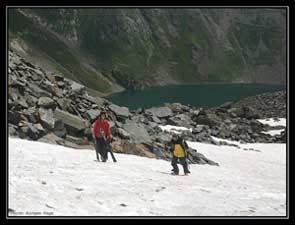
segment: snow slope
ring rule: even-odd
[[[205,165],[190,165],[191,176],[173,176],[169,175],[171,168],[170,162],[131,155],[115,154],[118,162],[114,163],[110,160],[106,163],[100,163],[96,161],[94,151],[86,150],[79,150],[38,142],[19,139],[9,138],[9,190],[8,207],[15,212],[10,214],[16,216],[145,216],[286,216],[286,144],[254,144],[240,145],[244,148],[254,148],[260,151],[247,151],[229,146],[217,146],[208,144],[188,142],[188,144],[209,158],[219,163],[220,167]]]

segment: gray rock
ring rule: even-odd
[[[171,141],[171,136],[169,134],[163,133],[158,135],[157,134],[156,141],[162,143],[167,143]]]
[[[64,81],[64,77],[60,75],[56,75],[58,74],[54,75],[55,80],[58,82],[63,82]]]
[[[78,94],[82,94],[84,93],[86,89],[85,86],[73,81],[72,82],[71,87],[72,91]]]
[[[9,126],[9,134],[10,136],[14,136],[17,135],[17,132],[15,127],[11,126]]]
[[[47,80],[43,80],[42,84],[41,82],[41,87],[47,91],[51,93],[55,92],[54,91],[54,84]]]
[[[151,117],[153,122],[157,123],[161,123],[161,121],[158,117],[154,116]]]
[[[9,123],[16,125],[18,125],[18,124],[21,120],[21,114],[19,112],[15,111],[9,110],[8,115],[8,119]]]
[[[86,140],[82,138],[75,137],[70,135],[67,135],[66,137],[66,141],[68,141],[74,143],[78,145],[87,145],[89,144],[88,140]]]
[[[122,123],[118,121],[116,121],[115,124],[116,126],[122,128]]]
[[[99,97],[95,97],[91,96],[86,93],[86,94],[81,97],[85,99],[88,101],[97,106],[97,108],[99,108],[104,104],[104,100],[103,99]]]
[[[38,104],[40,107],[49,108],[53,108],[53,110],[56,106],[56,104],[54,100],[48,97],[40,97],[38,100]]]
[[[56,120],[54,126],[54,130],[62,130],[66,127],[65,126],[62,120]]]
[[[198,125],[194,128],[193,128],[192,132],[193,134],[197,134],[203,131],[204,127],[204,125]]]
[[[126,121],[125,125],[124,123],[122,128],[130,134],[130,140],[136,143],[140,143],[149,142],[151,139],[150,135],[148,134],[147,130],[144,125],[136,123],[137,122],[131,121]]]
[[[42,125],[39,123],[35,124],[34,125],[34,126],[40,133],[42,135],[46,132]]]
[[[31,83],[28,83],[28,87],[27,92],[28,90],[29,94],[38,98],[43,96],[50,97],[52,96],[52,94],[40,88],[35,84]]]
[[[182,113],[183,111],[182,105],[179,103],[174,103],[170,104],[165,104],[165,106],[169,107],[172,111],[174,113]]]
[[[26,99],[22,98],[15,101],[15,102],[23,108],[28,108],[29,107],[26,101]]]
[[[229,119],[225,119],[224,122],[224,123],[229,124],[231,124],[231,121]]]
[[[86,113],[87,116],[90,121],[92,122],[99,116],[101,111],[99,110],[89,109],[91,110],[87,110]]]
[[[221,108],[230,109],[233,103],[232,101],[228,102],[227,102],[223,104],[220,106]]]
[[[54,130],[54,134],[59,137],[61,138],[65,138],[67,136],[67,132],[66,129],[61,129],[63,130]]]
[[[215,163],[214,161],[209,159],[202,154],[197,152],[198,151],[190,150],[190,152],[188,156],[188,160],[192,163],[199,164],[207,164],[216,166],[220,166],[219,165],[216,161]]]
[[[201,113],[198,117],[194,118],[194,121],[198,124],[208,125],[209,127],[220,126],[221,122],[219,117],[216,115],[212,113],[206,113],[206,115],[201,115]]]
[[[21,126],[19,130],[19,137],[22,138],[27,138],[29,130],[27,123],[26,125]]]
[[[70,108],[72,100],[71,102],[71,100],[66,98],[61,98],[63,99],[59,99],[58,98],[57,103],[62,110],[66,111]]]
[[[158,125],[157,123],[149,122],[148,125],[151,129],[153,129],[159,126]]]
[[[23,115],[25,115],[31,123],[38,123],[39,119],[38,112],[37,114],[37,109],[34,107],[30,107],[32,108],[28,108],[28,109],[23,111]]]
[[[63,111],[57,108],[54,113],[54,118],[58,120],[61,120],[66,126],[67,130],[68,130],[71,132],[80,132],[86,128],[86,120],[83,119],[69,113],[65,111]]]
[[[115,127],[115,122],[113,121],[109,121],[110,128]]]
[[[112,104],[107,107],[115,114],[115,115],[119,117],[127,119],[125,118],[127,118],[131,115],[129,109],[126,107],[122,107]]]
[[[57,85],[59,88],[63,88],[65,85],[66,84],[62,81],[58,81],[57,84]]]
[[[229,127],[230,130],[234,130],[237,126],[236,124],[230,124]]]
[[[59,97],[57,98],[62,98],[63,96],[63,90],[60,89],[56,87],[53,87],[53,88],[52,92],[53,96]]]
[[[84,135],[89,141],[93,141],[93,130],[91,128],[87,127],[87,129],[86,127],[84,131]]]
[[[120,137],[123,139],[130,139],[130,134],[123,129],[122,128],[118,128],[118,132]]]
[[[40,108],[39,111],[39,116],[43,126],[44,127],[47,129],[52,130],[54,129],[55,121],[54,115],[52,109],[50,109]]]
[[[167,107],[159,107],[155,108],[151,108],[146,110],[146,113],[148,113],[159,118],[162,118],[169,117],[173,116],[173,113],[171,109]]]
[[[43,136],[39,139],[38,140],[38,141],[48,143],[55,144],[59,144],[63,142],[63,139],[57,136],[53,133],[49,133]]]
[[[29,123],[28,124],[28,135],[31,139],[36,140],[41,136],[39,130],[33,125],[35,124]]]

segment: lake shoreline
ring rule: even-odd
[[[188,104],[193,106],[206,108],[215,107],[229,101],[237,101],[247,97],[253,96],[258,94],[269,93],[279,91],[286,91],[287,87],[285,85],[275,84],[249,83],[207,83],[209,84],[173,85],[153,87],[143,90],[135,91],[131,90],[127,90],[106,96],[104,98],[118,105],[127,107],[134,110],[141,108],[157,107],[166,103],[173,103],[177,102],[183,104]]]

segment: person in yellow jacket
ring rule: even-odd
[[[171,148],[170,150],[173,154],[173,156],[171,164],[173,168],[173,175],[179,175],[179,169],[177,165],[178,161],[179,162],[182,164],[185,176],[186,174],[187,176],[190,172],[188,168],[187,157],[187,152],[188,146],[186,142],[179,136],[177,134],[173,134],[171,142]]]

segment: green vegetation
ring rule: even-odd
[[[286,63],[284,38],[286,37],[282,30],[282,22],[285,15],[280,10],[252,9],[239,9],[233,14],[229,13],[232,9],[140,9],[132,8],[118,9],[93,8],[89,9],[25,9],[25,12],[33,16],[25,16],[16,10],[9,10],[9,35],[14,38],[20,37],[45,53],[58,70],[68,77],[78,80],[87,86],[102,92],[112,91],[111,86],[97,75],[96,71],[88,68],[95,68],[108,74],[112,74],[118,83],[128,88],[133,85],[156,85],[155,76],[161,76],[163,72],[181,83],[187,84],[207,82],[228,82],[252,79],[251,75],[247,75],[249,71],[256,76],[255,72],[261,65],[270,67]],[[73,31],[77,32],[78,41],[74,45],[75,52],[67,42]],[[34,17],[38,15],[46,25],[40,26]],[[82,55],[91,58],[91,64],[87,61],[81,64]],[[55,31],[58,35],[53,34],[50,30]],[[267,78],[268,74],[261,75]]]
[[[80,81],[83,84],[91,88],[96,89],[102,92],[106,92],[110,91],[110,85],[103,80],[99,80],[95,72],[92,71],[81,64],[78,59],[70,50],[66,45],[45,29],[35,24],[28,18],[24,16],[16,10],[9,10],[9,26],[13,34],[14,33],[21,32],[21,37],[33,46],[46,53],[50,60],[61,73],[66,77]]]

